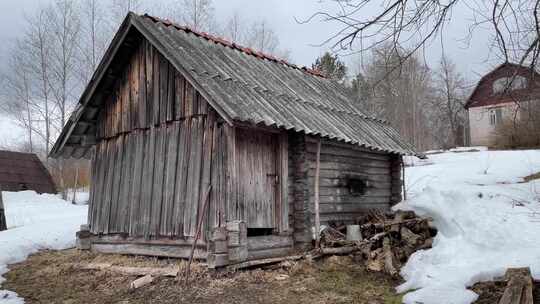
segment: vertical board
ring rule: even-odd
[[[167,127],[167,144],[166,149],[167,159],[165,167],[164,192],[160,224],[160,234],[166,236],[170,236],[174,235],[173,214],[174,216],[174,196],[176,187],[175,183],[177,178],[176,174],[178,157],[179,145],[179,132],[181,123],[176,121]]]

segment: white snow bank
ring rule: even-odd
[[[472,303],[478,296],[466,288],[479,281],[486,281],[502,275],[508,267],[530,267],[534,277],[540,279],[540,181],[523,183],[524,176],[540,171],[540,151],[530,150],[528,151],[488,151],[438,154],[429,156],[433,165],[406,168],[407,185],[410,190],[408,200],[399,204],[394,208],[413,210],[420,215],[432,217],[438,230],[432,249],[419,251],[413,254],[400,272],[407,282],[398,287],[398,292],[411,291],[404,296],[404,303],[452,303],[459,304]]]
[[[5,208],[8,230],[0,232],[0,284],[5,280],[1,276],[8,271],[8,264],[18,263],[26,259],[28,255],[36,252],[41,249],[62,249],[73,247],[75,243],[75,234],[81,224],[86,223],[87,211],[87,206],[77,206],[63,200],[54,195],[46,194],[39,195],[33,191],[25,191],[21,192],[2,192]],[[0,303],[5,304],[24,303],[15,293],[4,290],[0,290]]]

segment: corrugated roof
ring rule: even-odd
[[[385,121],[365,115],[351,99],[345,95],[344,90],[339,84],[318,75],[306,68],[299,68],[279,60],[245,49],[203,33],[197,33],[191,30],[157,18],[146,16],[136,16],[148,31],[163,44],[192,75],[223,110],[234,120],[244,121],[278,127],[336,139],[378,150],[408,154],[414,153],[413,147],[401,138],[397,132]]]
[[[286,129],[313,135],[318,135],[376,150],[402,154],[415,154],[413,147],[408,143],[385,121],[365,115],[360,109],[345,93],[343,87],[336,83],[307,68],[302,68],[271,56],[238,45],[208,34],[197,32],[169,21],[146,15],[142,16],[130,13],[122,27],[127,32],[132,25],[148,40],[181,72],[188,74],[197,89],[204,91],[209,103],[229,122],[240,121]],[[66,128],[72,130],[76,129],[76,121],[84,112],[85,101],[81,100],[82,107],[77,110],[79,114],[69,122],[59,140],[65,143],[70,135]],[[54,156],[62,155],[63,144],[57,143],[50,154]]]

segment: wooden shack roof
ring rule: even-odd
[[[48,171],[39,159],[35,154],[7,151],[0,151],[0,187],[2,191],[10,191],[33,190],[39,193],[54,193],[56,192],[54,183]]]
[[[343,88],[338,84],[321,76],[315,71],[303,68],[207,34],[194,31],[188,28],[154,17],[129,13],[120,28],[82,97],[77,108],[65,127],[51,152],[52,157],[88,157],[92,140],[85,141],[85,136],[93,130],[99,108],[110,85],[125,62],[125,55],[141,38],[146,39],[165,56],[176,69],[182,73],[228,123],[244,122],[303,132],[357,145],[374,150],[402,154],[414,154],[414,148],[408,143],[385,121],[365,115],[356,103],[346,96]]]

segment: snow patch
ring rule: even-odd
[[[87,206],[74,205],[61,199],[57,195],[47,194],[38,194],[33,191],[25,191],[21,192],[2,192],[8,230],[0,232],[0,285],[5,279],[1,276],[8,271],[8,264],[22,262],[31,254],[43,249],[65,249],[75,246],[75,234],[81,224],[86,223],[87,211]],[[15,293],[0,289],[0,303],[25,303]]]
[[[398,292],[409,292],[404,297],[404,303],[441,303],[468,304],[477,299],[477,295],[466,288],[477,282],[490,280],[503,275],[508,267],[530,267],[534,277],[540,280],[540,205],[540,180],[523,183],[523,177],[540,170],[540,151],[535,150],[527,151],[486,151],[436,154],[428,156],[434,164],[406,168],[406,183],[409,190],[409,199],[395,206],[395,209],[413,210],[419,215],[432,217],[438,233],[434,240],[433,249],[419,251],[413,254],[402,269],[401,274],[406,281],[397,288]]]

